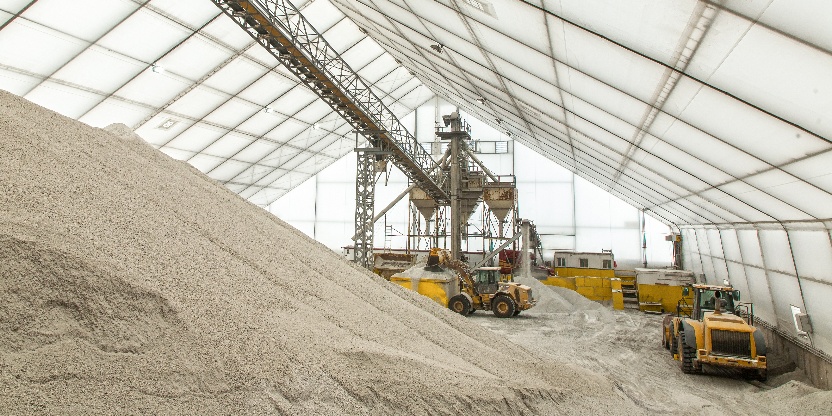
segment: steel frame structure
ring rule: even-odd
[[[415,183],[438,202],[448,202],[448,197],[442,186],[443,182],[441,172],[429,174],[436,163],[398,119],[295,7],[288,0],[212,0],[220,9],[259,43],[355,129],[369,139],[379,139],[383,148],[392,152],[391,160]]]
[[[354,128],[389,158],[407,177],[440,204],[451,203],[443,187],[444,177],[431,156],[383,102],[304,17],[295,6],[286,0],[212,0],[218,7]],[[356,192],[355,235],[355,261],[368,268],[371,262],[373,241],[374,181],[374,161],[379,153],[359,152]]]
[[[381,153],[379,148],[356,148],[357,162],[356,193],[355,226],[356,231],[354,241],[354,261],[362,267],[370,269],[373,265],[374,223],[373,219],[374,213],[375,177],[377,156]]]

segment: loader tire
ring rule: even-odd
[[[469,315],[472,311],[471,303],[466,296],[460,294],[451,298],[448,303],[448,308],[455,312],[465,316]]]
[[[670,348],[669,348],[671,356],[672,357],[678,353],[678,337],[673,337],[673,331],[674,333],[673,327],[671,327],[670,336]]]
[[[686,344],[684,328],[680,328],[677,342],[678,346],[678,351],[681,369],[683,373],[688,374],[697,373],[696,369],[694,365],[694,360],[696,356],[696,350],[690,347]]]
[[[763,369],[762,370],[758,370],[757,379],[758,380],[761,382],[763,382],[767,381],[767,370]]]
[[[514,311],[513,316],[516,316],[520,314],[521,312],[521,311],[519,308]]]
[[[500,318],[508,318],[513,316],[516,309],[516,306],[514,302],[509,296],[505,295],[497,295],[492,302],[492,311],[494,315]]]

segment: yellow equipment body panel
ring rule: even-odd
[[[598,301],[609,301],[613,299],[612,282],[614,278],[610,278],[593,276],[578,276],[572,277],[554,276],[550,276],[545,280],[540,281],[548,285],[562,287],[572,290],[591,300]]]
[[[571,267],[555,267],[555,270],[558,276],[563,277],[589,276],[610,278],[614,277],[614,269],[589,268]]]
[[[683,289],[681,286],[657,285],[653,284],[637,284],[638,291],[639,303],[650,304],[660,303],[664,312],[675,313],[678,303],[683,297],[682,293]],[[687,304],[692,304],[692,296],[686,299]]]
[[[624,306],[624,299],[623,294],[620,289],[613,289],[612,294],[612,298],[613,308],[617,310],[621,310],[625,309]]]
[[[562,287],[573,290],[576,290],[576,278],[574,277],[552,276],[548,276],[546,280],[540,281],[546,285]]]
[[[437,279],[424,278],[416,279],[407,277],[393,276],[390,281],[428,297],[447,308],[449,299],[453,296],[459,293],[458,284],[455,280]]]

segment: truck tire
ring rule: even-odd
[[[677,342],[680,365],[683,373],[688,374],[696,373],[697,372],[694,366],[694,361],[696,354],[696,350],[690,347],[686,344],[684,328],[680,328]]]
[[[492,311],[494,315],[500,318],[508,318],[513,316],[516,309],[514,301],[507,295],[502,294],[496,296],[492,302]]]
[[[448,303],[448,308],[453,311],[460,314],[465,316],[471,313],[472,309],[471,304],[467,297],[461,294],[459,294],[451,298]]]

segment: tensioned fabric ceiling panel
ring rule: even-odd
[[[829,219],[832,196],[832,39],[829,23],[832,3],[821,0],[683,0],[668,2],[645,0],[300,0],[293,2],[393,111],[402,117],[436,94],[595,184],[671,225]],[[0,87],[94,126],[123,122],[156,147],[191,164],[256,202],[266,205],[354,148],[351,128],[208,0],[1,0],[0,11]]]
[[[347,124],[209,0],[0,0],[0,87],[70,117],[100,127],[116,122],[125,124],[150,143],[175,158],[184,160],[257,204],[267,205],[355,148],[355,138]],[[436,95],[327,0],[298,0],[292,2],[399,118],[404,116]]]
[[[430,1],[400,0],[331,0],[342,11],[437,94],[485,122],[666,223],[682,225],[830,219],[830,156],[832,145],[832,33],[828,24],[832,4],[820,1],[792,2],[785,0],[736,1],[560,0],[452,0]]]

